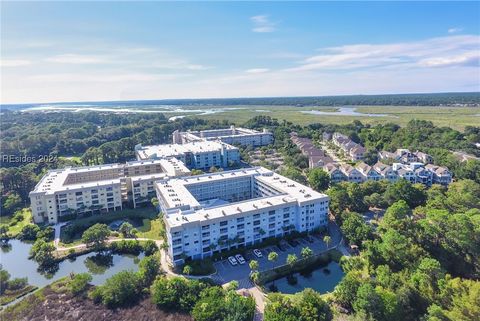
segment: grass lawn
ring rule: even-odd
[[[69,221],[71,224],[81,227],[74,237],[75,238],[67,240],[61,231],[60,242],[60,246],[68,247],[81,244],[81,235],[85,229],[97,223],[101,223],[108,224],[113,221],[122,219],[139,222],[139,224],[133,224],[140,232],[136,236],[144,238],[161,239],[161,233],[164,229],[163,224],[159,218],[156,209],[149,207],[145,208],[128,209],[81,218]]]
[[[24,208],[24,209],[17,211],[14,215],[10,216],[1,216],[0,219],[0,224],[6,224],[8,228],[8,235],[11,237],[16,237],[20,232],[24,226],[33,223],[32,216],[32,214],[29,208]],[[16,225],[10,226],[10,225],[13,220],[13,217],[18,213],[20,213],[23,217],[23,219],[15,224]]]
[[[136,235],[141,238],[160,239],[162,238],[161,235],[164,231],[164,227],[163,223],[161,219],[157,217],[157,218],[152,220],[148,219],[143,219],[143,225],[136,228],[140,232]]]

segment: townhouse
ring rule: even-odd
[[[332,136],[332,140],[334,144],[342,149],[345,154],[350,160],[355,161],[363,160],[366,150],[363,146],[354,142],[347,136],[340,133],[335,132]]]

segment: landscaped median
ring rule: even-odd
[[[281,265],[268,270],[260,271],[258,273],[254,280],[257,285],[262,286],[267,283],[289,275],[309,269],[315,268],[321,266],[325,266],[332,261],[339,262],[341,257],[342,257],[342,253],[336,249],[332,249],[328,251],[320,254],[319,254],[296,260],[294,263]]]

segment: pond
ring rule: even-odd
[[[344,276],[344,273],[340,266],[337,262],[332,261],[328,265],[316,268],[307,272],[295,273],[293,274],[297,281],[296,285],[289,284],[287,277],[284,277],[274,281],[275,285],[280,293],[293,294],[301,291],[306,288],[311,288],[320,293],[332,292],[336,286]],[[265,283],[265,288],[268,289],[273,282]]]
[[[306,114],[321,115],[342,116],[353,116],[384,117],[398,117],[396,116],[395,116],[384,114],[365,113],[357,112],[355,107],[341,107],[336,111],[323,111],[319,110],[301,111],[299,112]]]
[[[129,255],[105,254],[101,254],[91,253],[80,256],[73,260],[66,260],[58,264],[58,270],[51,274],[42,273],[38,271],[38,264],[34,261],[28,259],[30,249],[32,244],[23,242],[18,240],[9,240],[10,247],[1,247],[0,258],[0,262],[4,269],[8,271],[12,278],[20,278],[27,277],[29,284],[41,287],[45,286],[63,277],[68,276],[71,272],[78,273],[88,272],[92,274],[92,284],[97,285],[104,283],[107,278],[123,270],[138,270],[138,261],[144,256],[143,253],[138,256]]]

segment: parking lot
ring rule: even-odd
[[[311,235],[311,242],[306,238],[300,238],[296,239],[297,244],[291,244],[285,241],[283,242],[281,248],[277,246],[268,246],[264,248],[259,248],[263,255],[260,259],[254,255],[252,250],[246,251],[246,255],[244,256],[246,263],[242,265],[238,264],[234,266],[232,265],[226,260],[219,261],[214,263],[217,273],[213,278],[218,282],[223,284],[235,280],[239,282],[239,287],[242,288],[251,285],[249,278],[250,270],[248,263],[252,260],[257,260],[259,264],[259,271],[266,270],[286,263],[287,256],[290,254],[296,254],[298,258],[301,258],[301,250],[305,247],[309,247],[315,255],[325,251],[327,247],[323,241],[321,236]],[[329,226],[329,234],[332,240],[329,245],[329,247],[333,247],[340,242],[341,236],[336,225],[332,226]],[[268,261],[268,254],[275,251],[278,255],[278,258],[276,262],[272,262]]]

